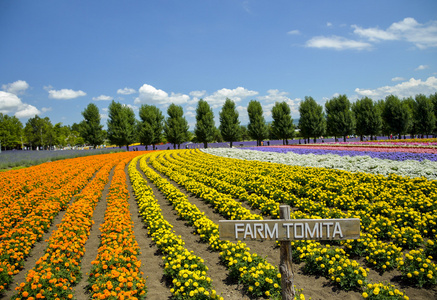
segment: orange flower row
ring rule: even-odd
[[[146,295],[146,283],[139,269],[141,263],[138,258],[140,250],[133,231],[133,224],[129,210],[129,193],[127,189],[126,176],[124,169],[126,165],[133,157],[129,157],[122,161],[116,166],[111,183],[110,191],[106,198],[107,200],[107,208],[105,214],[105,221],[101,226],[101,243],[96,260],[92,262],[93,266],[88,279],[92,299],[106,299],[112,297],[119,299],[145,299]]]
[[[42,238],[44,232],[48,230],[54,218],[62,208],[64,209],[73,196],[81,189],[82,189],[97,170],[106,163],[101,157],[93,156],[74,159],[76,164],[84,167],[84,171],[75,177],[71,177],[67,185],[57,191],[53,191],[50,197],[45,197],[37,200],[37,204],[30,213],[25,216],[16,226],[3,235],[0,244],[0,281],[0,295],[12,280],[12,276],[18,273],[23,266],[25,258],[29,256],[30,251],[34,244]],[[65,167],[70,170],[71,160],[67,160]],[[62,166],[59,161],[56,165],[62,171]],[[49,169],[50,163],[45,170]],[[108,156],[107,160],[111,160]]]
[[[80,276],[80,261],[84,253],[84,244],[88,238],[90,229],[92,225],[92,218],[95,207],[101,196],[102,191],[108,181],[110,170],[120,161],[125,158],[130,153],[118,153],[114,154],[96,156],[94,160],[95,164],[103,165],[89,184],[77,195],[76,199],[68,208],[61,222],[48,241],[48,246],[45,253],[36,263],[35,267],[27,274],[26,281],[16,288],[18,292],[14,299],[20,298],[35,299],[41,298],[54,299],[64,299],[73,298],[72,289],[72,285],[76,284]]]
[[[3,216],[0,220],[0,237],[4,235],[15,226],[21,220],[26,216],[33,211],[33,209],[46,199],[52,197],[55,192],[64,189],[71,181],[75,181],[77,176],[84,172],[89,166],[85,164],[77,166],[70,162],[60,163],[63,161],[59,161],[50,165],[49,163],[45,164],[45,167],[40,169],[38,175],[34,172],[27,174],[24,168],[22,172],[23,181],[30,176],[40,178],[40,180],[31,182],[30,178],[24,187],[18,182],[16,186],[28,191],[28,192],[16,197],[9,197],[2,203],[4,208],[0,208],[0,216]],[[12,203],[6,205],[9,199]]]

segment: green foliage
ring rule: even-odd
[[[133,111],[130,107],[121,104],[113,100],[109,106],[109,118],[107,123],[108,131],[108,138],[111,143],[116,145],[120,147],[125,145],[129,150],[129,144],[135,143],[136,121],[135,116]]]
[[[405,134],[408,130],[411,125],[412,119],[411,113],[408,107],[406,102],[403,103],[398,97],[393,95],[388,95],[385,99],[384,107],[382,111],[382,118],[386,125],[388,130],[393,134],[398,134],[399,138],[401,137],[401,134]]]
[[[174,145],[174,148],[176,145],[181,146],[179,145],[189,139],[188,132],[189,127],[187,122],[183,114],[183,110],[181,106],[178,106],[172,103],[167,110],[168,117],[165,122],[164,129],[165,136],[168,142]]]
[[[0,146],[5,149],[9,148],[13,148],[17,146],[17,145],[21,145],[22,140],[21,139],[23,130],[23,126],[19,119],[15,116],[11,117],[7,115],[0,114]]]
[[[353,114],[351,110],[351,105],[346,95],[340,95],[337,97],[335,97],[329,100],[325,103],[325,107],[327,118],[327,124],[328,134],[336,136],[343,136],[344,141],[346,141],[346,136],[352,134],[355,126],[355,122]]]
[[[26,142],[33,148],[45,146],[53,145],[52,140],[53,139],[52,130],[53,126],[48,116],[43,119],[37,115],[33,118],[29,118],[27,122],[24,129],[24,134]]]
[[[325,134],[326,126],[326,122],[325,118],[323,114],[323,107],[317,104],[315,100],[311,97],[306,96],[304,101],[301,102],[299,107],[300,117],[298,127],[299,125],[301,135],[305,138],[313,137],[314,139]]]
[[[81,122],[80,129],[81,136],[84,138],[85,142],[93,146],[94,149],[99,145],[103,144],[104,140],[103,125],[100,124],[101,120],[99,111],[98,107],[94,104],[90,103],[81,114],[85,119]]]
[[[280,103],[277,101],[272,109],[272,119],[273,117],[272,130],[273,134],[275,137],[283,140],[283,144],[288,144],[288,139],[293,138],[295,129],[291,116],[290,112],[290,108],[285,101]]]
[[[268,132],[266,123],[263,115],[263,111],[260,102],[255,100],[251,100],[248,105],[247,109],[249,117],[248,131],[251,138],[257,140],[258,147],[261,143],[261,141],[268,137]]]
[[[232,142],[240,140],[240,135],[241,129],[239,119],[239,114],[235,106],[235,102],[227,98],[226,101],[219,114],[220,116],[220,124],[219,128],[222,137],[224,141],[230,142],[230,146],[232,147]]]
[[[139,112],[140,119],[139,126],[139,138],[140,142],[146,146],[152,144],[155,150],[155,145],[161,143],[163,139],[164,117],[161,111],[158,107],[151,105],[141,105]]]
[[[197,106],[196,111],[196,123],[194,131],[197,141],[204,143],[204,148],[208,148],[207,147],[208,142],[212,142],[214,140],[215,126],[214,119],[214,115],[212,110],[208,103],[202,99],[200,99]]]
[[[417,131],[421,133],[426,135],[431,134],[434,130],[436,126],[436,118],[434,112],[434,105],[431,99],[422,94],[416,95],[415,100],[414,118],[417,126]]]
[[[365,135],[376,136],[380,132],[382,124],[381,112],[376,104],[372,99],[366,97],[356,101],[356,102],[352,104],[352,110],[354,114],[356,122],[356,128],[355,130],[356,134],[361,136]]]

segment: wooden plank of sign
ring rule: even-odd
[[[335,240],[360,239],[360,219],[356,218],[350,218],[346,219],[300,219],[286,220],[282,219],[276,220],[219,220],[219,234],[221,239],[236,240],[277,240],[281,241],[290,240]]]

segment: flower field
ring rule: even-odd
[[[335,241],[291,241],[296,299],[435,299],[437,295],[437,188],[435,159],[391,159],[357,155],[337,155],[330,153],[317,153],[298,154],[288,150],[297,146],[284,147],[260,147],[241,150],[225,148],[126,152],[67,159],[0,173],[0,250],[0,299],[281,299],[281,276],[278,270],[279,250],[277,242],[229,241],[220,239],[218,220],[258,220],[279,218],[279,204],[290,204],[292,219],[361,218],[361,237],[357,240]],[[433,148],[432,140],[425,145],[397,144],[402,149]],[[334,144],[338,152],[345,147],[373,147]],[[406,153],[419,154],[414,150]]]

